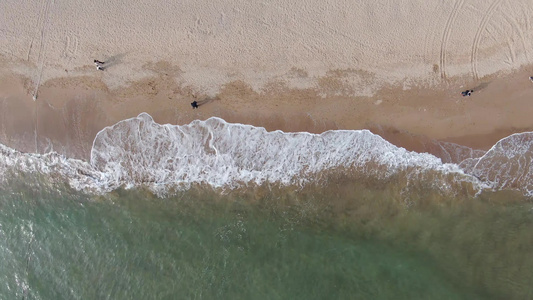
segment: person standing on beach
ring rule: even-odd
[[[198,102],[197,101],[193,101],[191,104],[192,108],[195,109],[199,107]]]

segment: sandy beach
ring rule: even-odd
[[[506,1],[459,0],[455,1],[321,1],[309,0],[300,2],[192,1],[188,2],[136,0],[128,4],[105,0],[91,2],[55,0],[24,2],[8,0],[0,4],[0,143],[27,152],[57,151],[70,157],[87,159],[96,133],[105,127],[147,111],[159,123],[186,124],[194,120],[218,116],[228,121],[262,126],[270,130],[321,132],[332,129],[369,129],[395,144],[413,150],[438,154],[438,141],[455,143],[476,149],[488,149],[498,140],[512,133],[533,130],[533,83],[527,78],[533,75],[533,33],[531,25],[533,4],[528,0]],[[92,59],[105,60],[104,71],[96,70]],[[460,91],[474,89],[471,97],[462,97]],[[189,104],[196,100],[202,105],[194,111]]]

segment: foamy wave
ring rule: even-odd
[[[142,113],[137,117],[122,121],[99,132],[94,141],[91,153],[91,166],[105,175],[112,182],[132,186],[142,183],[148,184],[154,189],[170,185],[186,186],[192,183],[208,184],[214,187],[237,187],[243,184],[251,183],[260,185],[266,182],[279,183],[285,185],[303,185],[316,179],[316,174],[337,168],[356,169],[376,178],[386,178],[412,168],[411,175],[420,175],[422,170],[429,170],[464,175],[461,169],[455,164],[443,164],[440,159],[432,155],[415,153],[395,146],[366,130],[343,130],[329,131],[322,134],[269,132],[262,128],[239,124],[230,124],[219,118],[211,118],[205,121],[195,121],[188,125],[181,126],[156,124],[148,114]]]
[[[466,181],[472,183],[477,190],[484,187],[474,176],[465,174],[457,164],[443,164],[439,158],[429,154],[411,152],[393,145],[367,130],[335,130],[320,134],[300,133],[268,132],[263,128],[239,124],[230,124],[219,118],[211,118],[205,121],[196,121],[184,126],[156,124],[146,112],[137,117],[125,120],[99,131],[94,141],[89,163],[64,157],[55,153],[43,155],[21,153],[4,146],[0,148],[1,161],[0,176],[8,167],[27,172],[37,172],[50,175],[54,178],[65,178],[73,188],[93,193],[104,193],[122,186],[128,187],[145,186],[162,196],[170,189],[187,189],[192,184],[207,184],[216,188],[237,188],[252,184],[260,185],[266,183],[302,186],[311,182],[318,182],[324,172],[353,172],[372,179],[388,179],[396,175],[406,182],[403,191],[411,185],[429,182],[433,188],[447,192],[453,189],[454,184]]]
[[[69,159],[62,155],[55,153],[39,154],[23,153],[0,144],[0,184],[6,183],[9,176],[19,173],[32,173],[48,175],[47,177],[54,182],[66,182],[75,189],[93,193],[99,193],[111,190],[112,187],[105,188],[103,177],[101,173],[95,170],[88,163],[74,159]]]
[[[533,196],[533,166],[532,162],[533,152],[533,132],[522,133],[514,134],[499,141],[483,156],[477,159],[472,159],[464,163],[465,170],[469,173],[489,183],[493,189],[499,190],[507,188],[521,190],[526,196]]]

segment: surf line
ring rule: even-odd
[[[37,61],[38,68],[37,73],[38,71],[38,76],[36,84],[33,95],[33,101],[37,101],[38,91],[42,77],[43,70],[44,66],[46,53],[45,54],[46,48],[46,41],[47,33],[50,22],[49,23],[50,17],[50,13],[54,4],[54,0],[52,0],[45,3],[43,8],[41,10],[41,15],[43,15],[43,22],[41,30],[40,43],[39,51]]]

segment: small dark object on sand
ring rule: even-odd
[[[198,102],[197,101],[193,101],[191,104],[192,108],[195,109],[199,107]]]
[[[94,63],[97,65],[102,65],[106,63],[98,60],[94,60]]]
[[[467,90],[462,92],[461,91],[462,96],[471,96],[471,94],[475,91],[471,90]]]
[[[532,76],[528,78],[530,79],[529,80],[533,82],[533,76]]]

